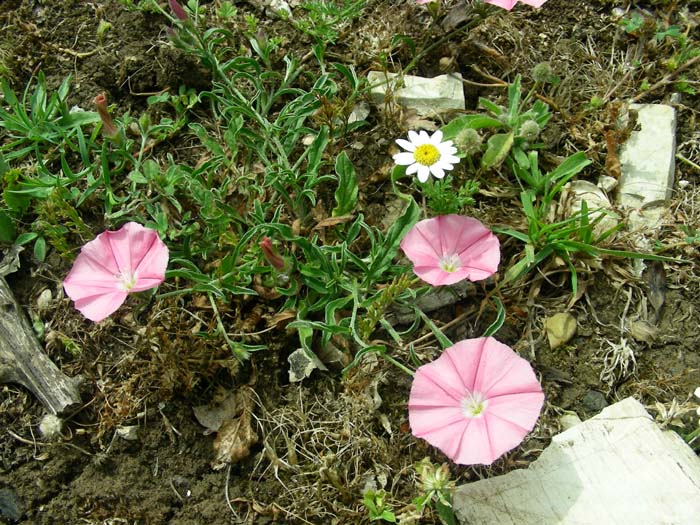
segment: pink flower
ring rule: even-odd
[[[533,7],[538,8],[545,3],[546,0],[484,0],[484,2],[503,8],[507,10],[510,10],[520,1]]]
[[[416,372],[409,399],[409,420],[413,435],[424,439],[439,449],[458,464],[489,464],[521,443],[526,434],[534,428],[544,401],[543,391],[529,363],[510,348],[490,336],[460,341],[444,351],[438,359],[419,368]]]
[[[117,310],[123,303],[129,293],[142,291],[156,287],[163,282],[168,261],[168,250],[155,231],[130,221],[117,231],[105,231],[83,246],[71,270],[63,283],[66,293],[75,303],[75,307],[86,317],[95,322],[99,322]]]
[[[496,272],[500,259],[499,239],[480,222],[474,218],[451,214],[420,221],[407,233],[400,243],[402,249],[414,265],[413,271],[418,277],[434,286],[454,284],[465,279],[473,281],[483,280]]]

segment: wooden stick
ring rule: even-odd
[[[0,383],[17,383],[27,388],[54,414],[58,415],[78,406],[81,402],[76,380],[70,378],[61,372],[43,351],[30,324],[4,278],[0,277]]]

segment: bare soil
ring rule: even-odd
[[[27,255],[19,272],[7,277],[21,303],[44,322],[46,351],[66,375],[82,377],[83,407],[67,419],[61,437],[49,442],[37,430],[45,408],[19,385],[0,385],[0,523],[41,524],[185,524],[369,523],[361,493],[368,482],[385,488],[399,513],[417,495],[412,465],[427,455],[440,463],[447,458],[409,434],[406,405],[411,380],[383,360],[368,360],[343,379],[337,372],[317,373],[299,385],[288,383],[286,357],[295,349],[294,334],[266,332],[258,337],[271,348],[240,366],[221,342],[196,337],[195,320],[180,311],[199,308],[196,298],[186,304],[165,298],[156,316],[135,296],[111,320],[96,326],[81,318],[61,292],[61,281],[73,261],[50,253],[46,263],[38,264]],[[508,316],[497,337],[531,360],[547,392],[545,409],[537,427],[523,445],[489,468],[450,466],[454,479],[461,483],[527,466],[560,429],[558,416],[571,411],[586,419],[608,404],[632,394],[656,413],[655,403],[687,402],[700,381],[700,310],[697,244],[687,243],[679,225],[700,225],[700,173],[689,164],[677,163],[676,179],[689,182],[676,188],[664,226],[648,236],[684,262],[648,266],[641,275],[626,258],[591,261],[579,277],[582,294],[573,302],[566,270],[553,265],[503,294]],[[493,15],[475,29],[446,42],[418,65],[416,75],[432,76],[451,68],[464,74],[468,109],[475,109],[479,95],[502,101],[506,91],[497,84],[521,72],[527,85],[531,69],[546,60],[561,81],[540,94],[553,104],[554,117],[544,135],[550,162],[582,149],[595,163],[586,173],[593,181],[603,172],[609,151],[603,134],[611,125],[614,104],[639,96],[641,102],[668,102],[677,109],[679,154],[700,164],[699,96],[678,93],[672,80],[644,93],[642,83],[653,86],[670,72],[662,66],[674,50],[642,35],[626,34],[616,22],[621,14],[639,11],[688,29],[697,46],[698,1],[548,1],[541,9],[519,8]],[[53,89],[72,74],[72,103],[88,108],[97,92],[105,91],[121,112],[144,112],[147,95],[185,85],[204,90],[210,80],[197,62],[168,44],[165,19],[155,14],[128,9],[118,1],[5,0],[0,18],[0,57],[7,70],[1,72],[19,90],[41,69]],[[345,29],[338,44],[328,49],[334,60],[352,63],[361,75],[375,67],[394,34],[408,34],[421,48],[441,36],[441,31],[413,1],[371,1],[364,17]],[[381,118],[374,110],[372,124],[352,138],[366,146],[352,158],[362,178],[363,211],[380,224],[392,195],[388,178],[391,142],[405,133],[405,122]],[[248,388],[257,442],[238,462],[215,470],[215,436],[198,423],[192,410]],[[478,311],[488,287],[434,315],[439,325],[464,314],[464,322],[446,331],[451,340],[479,336],[492,319]],[[498,196],[499,179],[484,181],[473,214],[486,223],[520,227],[512,211],[516,195]],[[306,55],[312,43],[281,20],[271,18],[244,1],[238,14],[255,13],[267,35],[282,36],[284,52]],[[578,320],[578,334],[564,346],[551,351],[543,329],[545,318],[569,310]],[[253,310],[254,303],[233,304],[228,315],[236,326],[253,333],[275,309]],[[629,344],[636,360],[626,371],[609,366],[613,345]],[[196,164],[198,152],[187,152],[184,138],[158,147]],[[399,47],[388,59],[399,67],[411,61],[410,49]],[[46,288],[53,292],[52,308],[38,312],[37,298]],[[426,360],[439,354],[434,339],[415,349]],[[518,244],[503,238],[504,262],[518,253]],[[663,307],[657,314],[649,293],[664,295]],[[96,31],[101,20],[112,25],[99,43]],[[79,341],[79,351],[71,353],[64,340]],[[700,79],[697,64],[684,73],[690,78]],[[95,234],[106,226],[93,217]],[[685,415],[686,431],[698,423]],[[459,3],[447,0],[443,7],[448,12]],[[603,98],[601,106],[590,106],[594,96]],[[420,523],[439,522],[428,513]],[[663,275],[666,286],[651,287]],[[220,2],[202,2],[209,10]],[[134,431],[133,441],[121,436]]]

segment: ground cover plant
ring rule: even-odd
[[[573,412],[584,418],[631,394],[642,401],[659,420],[698,447],[697,392],[700,376],[697,252],[699,149],[697,85],[699,54],[697,1],[500,1],[201,1],[111,0],[93,3],[14,0],[0,17],[0,142],[2,274],[23,306],[47,354],[69,377],[80,377],[81,404],[54,418],[26,388],[9,383],[0,389],[0,519],[13,523],[457,523],[450,504],[455,485],[528,466],[561,428],[559,416]],[[620,177],[620,148],[635,130],[634,114],[624,121],[629,101],[672,104],[678,117],[676,186],[657,227],[638,236],[622,207],[607,211],[585,202],[573,210],[568,183]],[[368,71],[429,77],[460,72],[467,109],[426,115],[399,103],[392,87],[381,102],[372,97]],[[561,312],[574,315],[577,333],[556,347],[548,342],[548,320]]]

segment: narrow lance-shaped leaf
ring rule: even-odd
[[[332,216],[340,216],[348,214],[354,210],[358,197],[358,187],[356,175],[353,165],[345,152],[341,152],[336,160],[335,169],[338,179],[338,186],[334,194],[337,205],[332,211]]]
[[[420,210],[415,200],[411,199],[403,214],[389,229],[383,242],[370,266],[365,282],[371,282],[377,278],[389,265],[395,256],[401,241],[407,233],[418,220],[420,214]]]

